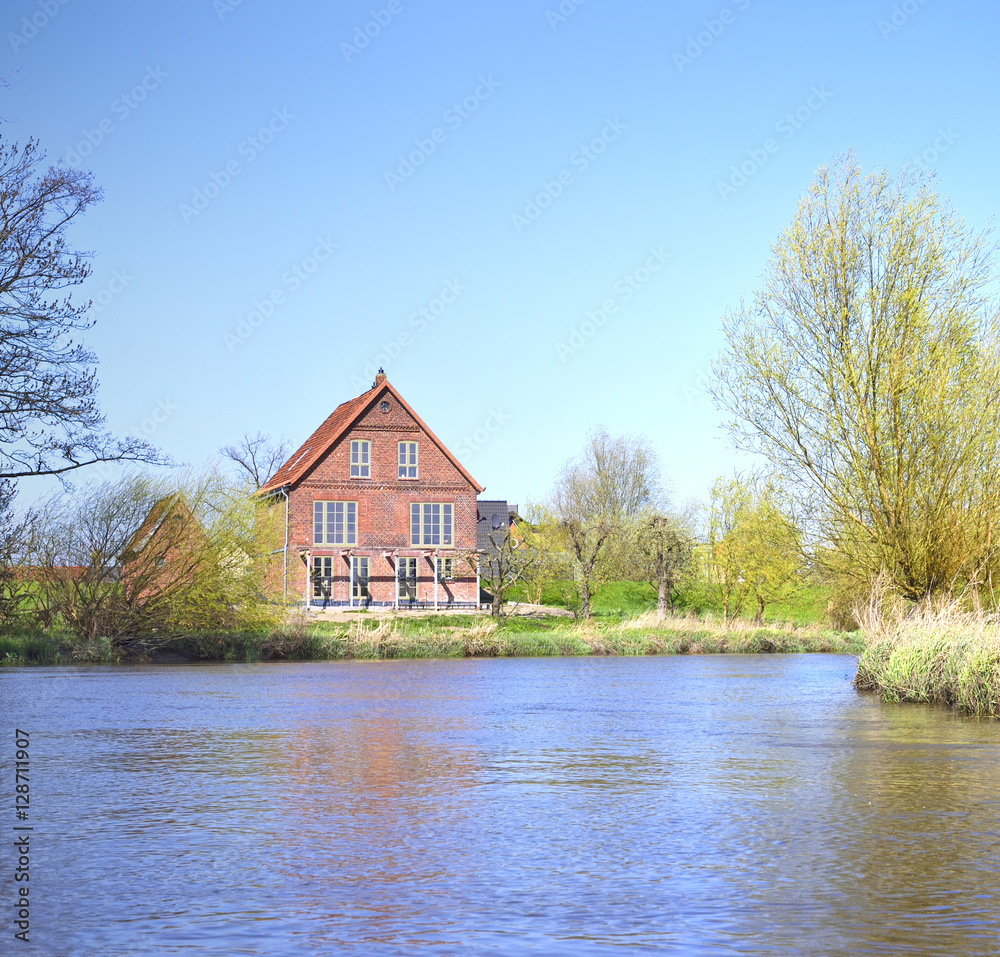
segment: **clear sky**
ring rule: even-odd
[[[106,197],[71,230],[74,244],[94,252],[94,273],[81,292],[102,306],[86,342],[100,356],[101,402],[112,430],[140,432],[179,462],[204,463],[244,433],[262,431],[298,444],[341,402],[368,388],[377,365],[492,495],[520,503],[545,496],[561,463],[580,451],[592,427],[644,434],[658,451],[679,500],[704,497],[714,477],[738,464],[702,385],[721,343],[721,317],[751,291],[817,168],[853,147],[864,167],[918,163],[936,172],[938,186],[978,230],[1000,207],[997,6],[985,0],[842,0],[836,3],[748,0],[667,3],[648,0],[366,0],[270,2],[263,0],[183,0],[154,4],[107,0],[5,0],[2,17],[0,135],[13,141],[36,137],[50,157],[92,170]],[[43,486],[21,485],[24,502]]]

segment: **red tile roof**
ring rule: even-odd
[[[478,492],[483,491],[483,487],[472,477],[402,397],[387,379],[382,378],[373,388],[358,396],[341,404],[289,458],[257,493],[262,495],[274,492],[281,488],[293,485],[300,481],[331,447],[385,392],[389,392],[409,413],[443,453]]]

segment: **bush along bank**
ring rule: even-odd
[[[300,622],[280,630],[104,639],[89,641],[29,634],[0,638],[0,665],[142,662],[318,660],[626,655],[834,652],[860,654],[859,634],[834,632],[815,627],[761,626],[692,616],[657,622],[653,613],[623,620],[575,622],[562,618],[510,618],[501,623],[479,616],[359,616],[351,622]]]

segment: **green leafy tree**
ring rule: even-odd
[[[755,623],[763,623],[766,605],[788,598],[800,584],[802,564],[802,541],[798,528],[783,506],[780,493],[772,479],[718,479],[712,489],[709,528],[709,570],[722,604],[725,620],[739,616],[750,601],[756,604]]]
[[[764,455],[801,503],[816,549],[845,557],[837,566],[870,583],[884,570],[902,595],[915,600],[960,585],[990,584],[997,557],[997,518],[1000,514],[1000,328],[989,296],[994,275],[991,249],[919,175],[892,178],[884,171],[865,174],[850,154],[818,173],[787,231],[776,241],[762,287],[724,322],[728,347],[716,366],[712,391],[738,448]]]
[[[657,618],[662,621],[674,613],[680,587],[692,573],[696,538],[691,515],[665,509],[649,509],[634,520],[628,537],[626,549],[630,558],[632,576],[649,582],[657,591]]]

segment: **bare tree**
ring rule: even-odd
[[[564,467],[557,481],[553,498],[553,510],[575,567],[580,589],[580,614],[584,619],[591,618],[591,600],[595,585],[601,579],[601,564],[614,540],[623,536],[628,526],[642,511],[655,503],[660,495],[660,477],[657,456],[642,439],[631,436],[612,437],[602,429],[592,434],[579,461],[570,461]]]
[[[57,494],[42,503],[32,524],[31,563],[39,623],[60,623],[83,638],[110,637],[115,648],[123,649],[133,637],[253,627],[274,617],[262,597],[268,565],[254,557],[267,550],[256,515],[256,504],[210,474],[190,478],[181,489],[167,487],[162,481],[140,474],[127,475],[117,481],[85,486],[73,495]]]
[[[3,479],[0,483],[0,626],[8,626],[17,622],[25,609],[29,593],[29,587],[23,566],[23,556],[28,526],[28,517],[18,517],[13,505],[17,492],[14,482]]]
[[[491,530],[489,534],[490,548],[481,555],[479,568],[482,585],[492,594],[491,615],[495,618],[503,618],[504,607],[511,589],[528,579],[535,561],[535,554],[529,545],[513,536],[508,522],[501,529]]]
[[[286,460],[289,452],[286,440],[275,442],[269,436],[257,431],[256,435],[245,434],[238,443],[226,445],[220,448],[220,453],[234,464],[238,475],[255,491],[259,490],[275,473]]]
[[[164,461],[148,442],[131,436],[119,440],[103,430],[105,419],[97,404],[96,357],[79,342],[78,334],[93,325],[86,315],[91,303],[76,305],[63,291],[80,284],[89,276],[88,253],[68,249],[65,233],[71,222],[102,197],[89,173],[58,165],[43,173],[38,168],[44,157],[33,140],[22,149],[0,142],[0,478],[64,474],[97,462],[122,460],[153,462]]]

